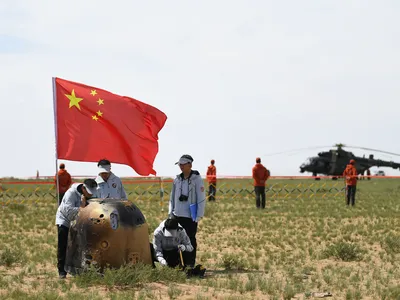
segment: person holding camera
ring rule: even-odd
[[[170,195],[169,210],[169,214],[170,218],[176,218],[178,222],[185,230],[193,247],[193,251],[187,254],[187,259],[186,264],[191,267],[195,266],[197,244],[196,237],[198,226],[198,221],[204,216],[206,199],[205,195],[204,182],[199,172],[195,170],[192,170],[192,163],[194,160],[190,155],[186,154],[180,157],[179,161],[174,164],[178,164],[182,172],[174,179]],[[191,210],[194,206],[197,212],[195,216]]]

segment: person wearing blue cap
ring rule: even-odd
[[[185,230],[193,247],[193,251],[187,253],[187,259],[186,264],[191,267],[195,267],[197,243],[196,238],[199,220],[204,216],[206,199],[204,186],[204,182],[200,174],[197,170],[192,170],[192,164],[194,160],[191,155],[185,154],[180,157],[180,160],[174,164],[179,164],[181,172],[174,180],[170,195],[169,208],[169,214],[170,218],[176,218],[178,222]]]

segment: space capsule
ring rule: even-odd
[[[65,269],[72,274],[78,274],[90,266],[94,266],[102,271],[106,267],[117,268],[126,264],[135,264],[139,262],[147,264],[153,264],[151,248],[149,239],[148,226],[144,216],[139,208],[133,203],[129,201],[119,199],[107,198],[105,199],[90,199],[87,206],[81,209],[77,217],[71,224],[68,240],[66,263]]]

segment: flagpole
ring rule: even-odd
[[[53,101],[54,120],[55,140],[55,160],[56,188],[56,192],[57,206],[59,202],[60,203],[59,195],[58,190],[59,192],[59,187],[58,168],[58,149],[57,144],[58,138],[57,119],[57,111],[56,82],[56,78],[52,76]]]

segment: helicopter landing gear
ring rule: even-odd
[[[313,177],[315,177],[315,180],[320,180],[320,177],[317,176],[317,173],[313,173]]]

